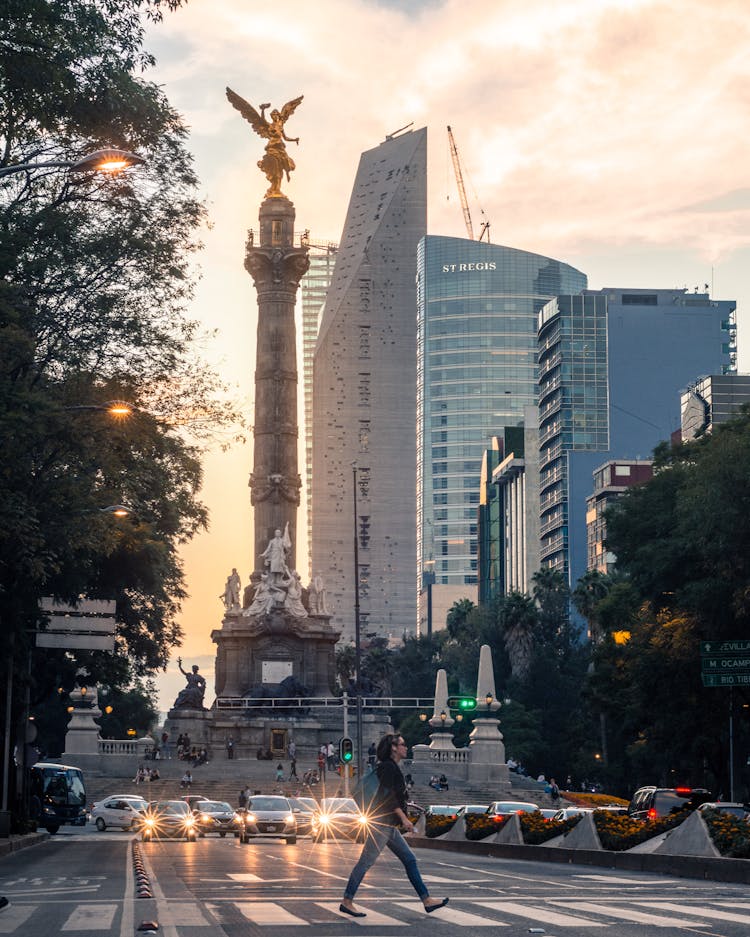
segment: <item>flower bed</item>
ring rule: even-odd
[[[524,843],[531,845],[541,844],[557,836],[564,834],[574,827],[580,819],[580,815],[566,820],[546,820],[540,812],[524,813],[520,815],[520,824]]]
[[[447,832],[451,829],[455,822],[455,818],[450,816],[429,814],[426,816],[425,829],[425,834],[427,838],[435,838]]]
[[[715,846],[724,857],[750,859],[750,822],[719,811],[707,810],[703,812],[703,817]]]
[[[495,819],[494,817],[484,814],[467,814],[465,818],[467,840],[476,841],[484,839],[491,835],[500,831],[508,821],[509,816]]]
[[[610,805],[625,806],[629,806],[629,801],[606,794],[599,794],[584,792],[566,792],[561,792],[561,796],[575,806],[592,807],[600,807]]]
[[[602,846],[605,850],[618,851],[624,851],[681,824],[688,815],[688,811],[682,811],[671,816],[655,820],[643,821],[635,820],[626,815],[615,814],[605,811],[595,811],[593,815],[595,825]]]

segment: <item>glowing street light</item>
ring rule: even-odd
[[[11,165],[0,168],[0,178],[9,175],[21,172],[32,172],[38,170],[51,168],[62,169],[72,172],[101,172],[113,174],[131,166],[145,164],[144,159],[130,152],[113,148],[107,148],[94,151],[78,160],[55,160]]]

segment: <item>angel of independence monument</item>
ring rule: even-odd
[[[305,590],[296,569],[295,545],[301,484],[298,465],[297,381],[295,303],[300,280],[309,267],[306,245],[294,246],[295,209],[280,187],[296,167],[284,144],[299,141],[286,136],[284,125],[302,101],[302,95],[264,117],[269,104],[260,105],[260,114],[246,101],[227,88],[227,99],[267,142],[264,157],[257,163],[270,184],[260,207],[258,242],[250,231],[243,264],[253,278],[258,298],[257,352],[255,378],[254,461],[249,483],[254,517],[254,568],[244,592],[236,568],[228,576],[223,597],[225,612],[222,625],[210,634],[217,647],[215,674],[216,699],[210,711],[202,706],[203,690],[196,685],[197,668],[185,673],[189,685],[181,692],[167,718],[172,735],[187,731],[192,742],[203,743],[216,753],[231,739],[238,757],[255,757],[259,749],[279,757],[293,738],[299,757],[342,735],[342,706],[332,699],[335,676],[334,647],[342,633],[331,624],[323,579],[318,575]],[[385,716],[371,717],[368,733],[374,736],[388,728]]]

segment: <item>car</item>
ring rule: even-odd
[[[314,798],[308,797],[290,797],[288,800],[296,820],[298,836],[306,835],[310,835],[312,830],[312,818],[318,807],[317,803]]]
[[[312,820],[312,834],[315,842],[327,841],[329,839],[343,838],[358,842],[365,842],[368,820],[365,814],[359,808],[353,798],[325,798],[320,801],[319,808],[314,814]]]
[[[290,845],[296,843],[297,833],[296,819],[288,798],[277,795],[255,795],[249,798],[245,811],[238,811],[238,815],[241,819],[240,841],[245,844],[252,838],[260,837],[283,838]]]
[[[627,806],[615,804],[597,806],[595,809],[596,812],[603,812],[618,815],[627,815],[628,811]]]
[[[94,803],[91,809],[91,817],[99,831],[103,831],[110,827],[114,827],[125,830],[131,830],[136,825],[141,813],[147,807],[147,802],[144,798],[131,795],[114,794],[98,802]]]
[[[594,808],[573,806],[571,807],[561,808],[556,811],[552,819],[558,821],[564,821],[575,817],[594,812]]]
[[[194,810],[197,804],[201,802],[209,800],[210,799],[202,795],[185,795],[179,799],[188,804],[191,810]]]
[[[197,837],[197,828],[194,815],[185,800],[164,800],[150,802],[142,813],[139,820],[139,826],[142,842],[148,842],[156,838],[184,838],[188,841],[195,841]]]
[[[456,819],[461,809],[460,805],[442,805],[429,805],[425,812],[427,816],[438,816]]]
[[[489,805],[469,804],[458,806],[457,815],[460,816],[465,816],[469,814],[486,814],[489,809]]]
[[[672,815],[685,810],[696,810],[702,803],[711,801],[711,795],[708,790],[701,788],[678,787],[674,788],[662,788],[654,786],[646,786],[638,789],[634,794],[628,808],[629,815],[634,819],[643,821],[656,819]]]
[[[225,837],[227,833],[234,833],[239,830],[240,822],[235,810],[227,802],[205,800],[195,803],[193,811],[200,837],[210,833],[218,833],[221,838]]]
[[[554,819],[555,815],[558,811],[557,808],[539,808],[538,812],[539,812],[546,821],[550,821]]]
[[[709,810],[715,811],[721,813],[730,815],[738,819],[747,819],[750,815],[746,806],[740,803],[726,802],[705,802],[697,808],[702,812]]]
[[[532,802],[510,801],[500,801],[491,803],[486,813],[498,822],[506,817],[515,813],[532,813],[539,810],[538,805]]]

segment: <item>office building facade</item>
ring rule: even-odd
[[[750,375],[742,374],[720,374],[704,376],[698,379],[683,391],[680,402],[681,416],[681,439],[687,441],[712,431],[713,427],[731,418],[742,404],[750,403]]]
[[[616,556],[606,549],[607,528],[606,523],[606,511],[631,486],[645,483],[653,477],[653,462],[649,460],[612,460],[605,463],[593,472],[593,493],[587,498],[586,513],[587,547],[587,570],[594,570],[606,575],[614,571]]]
[[[523,421],[524,408],[537,403],[537,315],[549,299],[563,292],[578,292],[586,287],[586,275],[559,261],[524,251],[465,239],[429,236],[420,243],[417,273],[417,484],[418,588],[422,585],[425,573],[435,572],[431,589],[433,629],[444,627],[446,614],[454,602],[466,597],[477,602],[478,509],[482,460],[491,439]],[[419,631],[426,629],[426,611],[422,593],[419,612]]]
[[[300,282],[301,323],[303,374],[304,412],[305,484],[309,578],[313,576],[311,552],[313,506],[312,501],[313,397],[313,362],[322,311],[334,271],[338,245],[329,241],[313,240],[306,231],[302,236],[302,242],[308,246],[310,266]]]
[[[325,576],[329,607],[336,625],[343,628],[342,641],[354,639],[355,581],[358,585],[361,633],[398,639],[405,633],[414,634],[416,618],[415,454],[416,388],[415,270],[418,245],[426,230],[426,129],[422,129],[391,138],[361,156],[320,327],[313,365],[313,512],[312,559],[314,571]],[[354,570],[354,462],[356,467],[358,569]]]
[[[586,498],[590,495],[592,474],[603,460],[647,460],[655,446],[680,427],[679,393],[699,372],[730,373],[735,363],[734,326],[735,302],[713,300],[706,294],[689,294],[684,290],[609,289],[553,299],[540,313],[539,328],[540,539],[541,565],[560,570],[572,588],[587,568]]]

